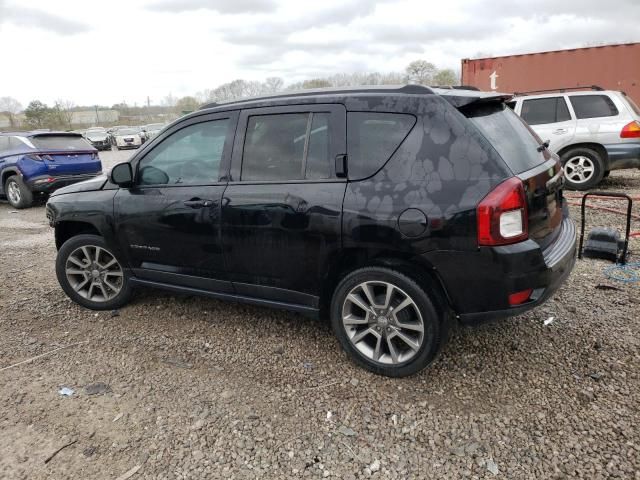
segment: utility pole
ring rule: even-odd
[[[95,105],[96,121],[96,126],[100,125],[99,124],[99,120],[98,105]]]

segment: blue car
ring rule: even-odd
[[[19,209],[31,206],[35,197],[46,195],[61,187],[92,178],[101,173],[102,165],[96,149],[79,134],[62,132],[22,132],[18,133],[0,133],[0,195],[4,195],[13,207]]]

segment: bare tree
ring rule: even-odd
[[[11,127],[18,127],[17,115],[23,108],[21,104],[15,98],[6,96],[8,97],[0,97],[0,113],[5,113],[8,117]]]
[[[173,107],[175,106],[178,99],[171,93],[170,93],[166,96],[165,96],[162,102],[163,105],[169,107]]]
[[[434,75],[437,73],[437,69],[435,65],[425,60],[417,60],[410,63],[405,70],[408,82],[424,85],[428,85],[432,83]]]
[[[55,102],[52,113],[57,117],[58,123],[65,126],[70,130],[72,129],[73,117],[73,113],[75,105],[72,101],[59,99]]]
[[[276,93],[282,90],[284,86],[284,82],[282,78],[278,77],[270,77],[265,80],[264,85],[264,93]]]

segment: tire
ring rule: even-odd
[[[95,235],[82,234],[71,238],[64,243],[58,252],[56,260],[56,275],[63,290],[73,301],[87,308],[94,310],[110,310],[122,307],[128,302],[132,292],[128,272],[111,251],[102,237]],[[96,263],[96,249],[98,249],[98,254]],[[111,264],[113,259],[116,264]]]
[[[31,206],[33,202],[33,194],[29,189],[20,176],[16,175],[11,175],[7,180],[4,187],[4,192],[11,206],[17,209],[23,209]]]
[[[569,150],[562,155],[561,162],[564,170],[565,184],[568,188],[575,190],[587,190],[592,188],[600,183],[605,174],[605,167],[604,162],[599,153],[592,149],[580,147]]]
[[[400,272],[386,268],[370,267],[353,271],[341,281],[334,292],[330,308],[332,328],[342,347],[356,364],[376,374],[392,377],[404,377],[417,373],[432,363],[446,342],[449,329],[445,314],[437,307],[436,292],[426,293],[414,280]],[[362,306],[367,306],[375,311],[376,317],[371,310],[367,313]],[[403,340],[400,334],[412,342],[413,347]],[[389,285],[393,289],[388,298]],[[391,309],[384,307],[385,303],[396,310]],[[407,301],[411,303],[399,309]],[[363,285],[370,291],[368,296]]]

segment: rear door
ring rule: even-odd
[[[626,122],[619,117],[620,111],[611,98],[605,94],[589,94],[571,95],[569,97],[571,106],[577,119],[576,138],[576,142],[590,142],[603,144],[620,143],[620,132]]]
[[[543,141],[550,141],[550,150],[557,152],[567,145],[571,144],[575,134],[576,126],[576,121],[572,117],[564,95],[540,98],[524,99],[521,103],[519,114],[526,121]]]
[[[341,215],[346,181],[335,176],[335,156],[345,154],[346,115],[344,106],[332,104],[278,107],[244,110],[240,116],[233,153],[231,178],[223,197],[222,220],[222,238],[227,269],[237,294],[316,308],[322,279],[330,257],[341,248]]]

